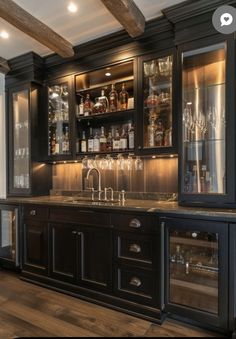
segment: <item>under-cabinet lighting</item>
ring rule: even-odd
[[[56,162],[54,160],[53,164],[56,165]]]
[[[152,159],[156,159],[156,156],[152,156]]]
[[[69,12],[74,13],[76,13],[78,9],[77,5],[75,3],[71,2],[70,2],[67,8]]]
[[[192,102],[187,102],[187,105],[192,105]]]
[[[64,160],[64,164],[67,164],[66,160],[65,162]]]
[[[104,76],[110,77],[112,75],[110,74],[112,73],[108,72],[104,74],[106,75]]]
[[[170,155],[170,158],[174,158],[174,155]]]
[[[4,31],[1,31],[0,33],[0,37],[4,39],[8,39],[9,37],[9,36],[8,32]]]

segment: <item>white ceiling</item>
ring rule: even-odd
[[[15,2],[27,11],[47,25],[70,42],[75,46],[93,39],[121,30],[121,26],[105,7],[100,0],[73,0],[78,6],[78,12],[74,14],[67,12],[67,6],[70,1],[64,0],[15,0]],[[44,56],[53,53],[49,49],[23,33],[0,18],[0,31],[5,30],[9,33],[10,37],[5,40],[0,37],[0,57],[8,59],[21,55],[30,51],[33,51],[39,55]],[[147,21],[161,15],[161,10],[184,0],[134,0],[137,5],[143,13]]]

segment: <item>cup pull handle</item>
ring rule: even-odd
[[[129,284],[136,287],[140,287],[142,284],[141,280],[139,278],[135,277],[133,277],[130,282]]]

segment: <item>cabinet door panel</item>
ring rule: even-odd
[[[71,282],[75,282],[76,278],[76,237],[77,233],[74,227],[67,224],[50,224],[50,249],[51,253],[50,270],[50,275],[54,278]]]
[[[111,262],[112,258],[111,247],[112,238],[111,231],[108,229],[88,227],[87,228],[83,228],[79,234],[79,253],[78,257],[79,261],[79,279],[83,285],[97,289],[108,290],[111,288]]]
[[[43,274],[47,274],[48,262],[48,252],[47,229],[47,223],[43,222],[28,221],[24,223],[24,248],[23,265],[23,269],[37,273]]]

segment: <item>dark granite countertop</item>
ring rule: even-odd
[[[81,200],[74,202],[71,197],[59,196],[44,196],[40,197],[31,197],[27,198],[19,197],[12,197],[5,199],[0,199],[0,204],[37,204],[42,205],[61,206],[79,208],[83,207],[97,209],[101,209],[136,211],[155,213],[163,214],[168,215],[180,215],[200,217],[202,216],[206,217],[219,218],[226,221],[232,221],[236,222],[236,209],[205,208],[201,207],[191,207],[179,206],[177,202],[161,201],[150,200],[128,199],[125,202],[123,206],[121,203],[101,202],[96,202],[86,201]]]

